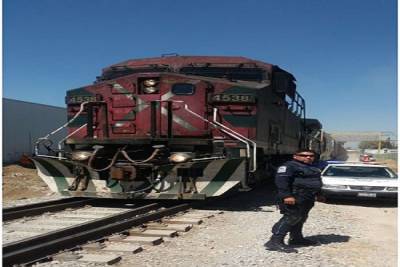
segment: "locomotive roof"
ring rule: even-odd
[[[179,69],[183,67],[228,67],[261,68],[270,71],[274,65],[266,63],[260,61],[254,60],[244,57],[216,56],[169,56],[167,57],[160,57],[137,59],[133,59],[114,64],[110,66],[103,69],[103,73],[112,70],[120,68],[136,68],[167,67],[173,70]]]
[[[241,80],[262,82],[270,79],[270,73],[277,72],[286,73],[292,80],[296,80],[293,75],[279,68],[278,66],[244,57],[216,56],[176,56],[168,56],[149,58],[127,60],[110,66],[103,69],[101,77],[97,77],[97,82],[113,79],[134,73],[145,72],[168,72],[179,73],[187,75],[196,75],[206,77],[224,78],[228,80]]]

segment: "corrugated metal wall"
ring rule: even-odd
[[[57,107],[46,105],[26,102],[22,101],[3,98],[3,162],[6,163],[17,161],[23,153],[30,155],[33,153],[36,140],[40,137],[43,137],[49,133],[63,125],[67,119],[67,113],[65,108]],[[66,136],[66,129],[63,129],[60,133],[56,135],[54,139],[55,141],[53,147],[57,148],[57,142],[62,138]]]

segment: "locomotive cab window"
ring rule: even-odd
[[[193,95],[195,92],[195,85],[187,83],[178,83],[173,85],[171,90],[173,94],[178,95]]]

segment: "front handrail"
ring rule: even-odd
[[[228,132],[227,130],[221,129],[222,127],[217,124],[219,122],[215,123],[210,121],[204,118],[200,115],[189,109],[187,104],[185,104],[185,110],[186,110],[193,115],[198,118],[208,123],[214,127],[234,138],[246,144],[246,151],[247,149],[246,157],[250,158],[250,148],[249,143],[244,140],[233,133]]]
[[[39,145],[46,140],[49,140],[50,136],[51,136],[68,126],[71,123],[76,120],[77,117],[83,112],[85,105],[86,105],[90,102],[88,101],[84,101],[86,102],[82,102],[80,106],[80,110],[74,115],[75,116],[63,125],[45,136],[37,139],[36,143],[35,144],[35,151],[34,149],[35,156],[42,156],[44,155],[39,155]]]
[[[249,139],[243,136],[226,126],[220,123],[216,120],[216,113],[218,109],[214,107],[214,111],[213,122],[210,121],[200,115],[189,109],[187,104],[185,104],[184,107],[189,113],[198,118],[206,122],[228,135],[238,140],[246,145],[246,156],[247,158],[251,158],[250,147],[250,142],[253,146],[253,164],[251,172],[255,172],[257,168],[256,157],[256,143]]]
[[[87,123],[84,124],[70,134],[65,137],[66,138],[61,139],[58,143],[58,148],[59,152],[58,156],[61,160],[62,155],[61,148],[62,148],[62,144],[65,140],[74,135],[74,134],[82,129],[87,126]]]
[[[252,144],[253,148],[253,164],[251,172],[255,172],[257,168],[257,145],[255,142],[248,138],[236,132],[228,127],[217,121],[217,114],[218,110],[217,108],[213,108],[213,119],[214,123],[215,123],[224,129],[225,129],[232,132],[235,135],[247,141],[247,142]],[[248,150],[249,156],[250,154],[250,147]]]

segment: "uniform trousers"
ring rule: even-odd
[[[273,235],[284,237],[289,231],[291,239],[299,239],[303,238],[302,231],[303,226],[308,217],[310,211],[314,205],[315,201],[313,196],[312,199],[309,195],[295,194],[296,203],[293,205],[288,205],[281,202],[277,205],[279,205],[280,213],[283,214],[282,218],[273,226],[272,231]]]

